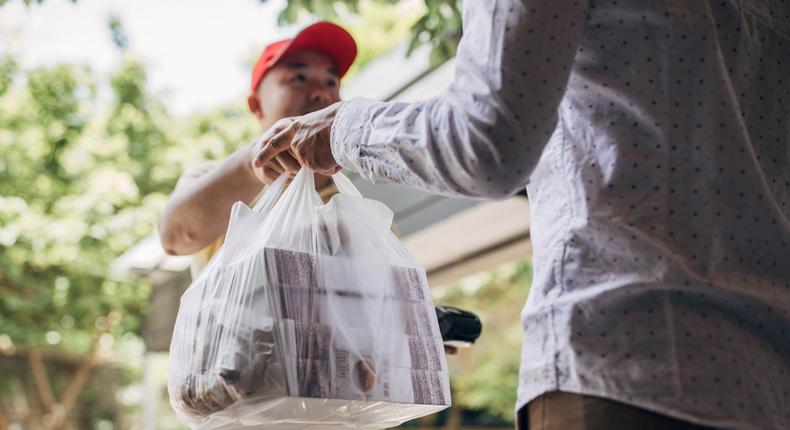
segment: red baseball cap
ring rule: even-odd
[[[255,93],[261,81],[270,68],[276,64],[286,54],[297,51],[306,50],[319,52],[327,56],[334,64],[340,77],[344,76],[356,58],[357,48],[355,41],[348,31],[331,22],[322,21],[311,25],[305,28],[292,39],[275,42],[267,46],[254,65],[252,73],[251,92]]]

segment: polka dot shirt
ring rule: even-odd
[[[397,183],[448,195],[503,198],[526,187],[531,204],[534,283],[523,312],[524,341],[517,409],[544,392],[556,390],[606,397],[703,425],[740,429],[790,429],[790,2],[778,0],[510,0],[466,1],[464,7],[464,34],[459,47],[454,81],[441,96],[417,103],[389,103],[360,99],[344,102],[332,127],[331,150],[340,164],[377,183]]]

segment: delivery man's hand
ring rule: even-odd
[[[253,161],[253,167],[257,169],[273,166],[277,160],[289,154],[298,161],[300,165],[325,176],[330,176],[341,170],[334,158],[330,145],[331,128],[340,103],[336,103],[326,108],[298,117],[286,118],[279,121],[264,134],[258,143],[257,154]],[[287,170],[293,172],[299,168],[290,163]]]
[[[249,165],[256,178],[263,184],[270,185],[282,174],[288,172],[297,171],[301,166],[289,152],[285,152],[278,154],[275,158],[268,162],[265,166],[261,167],[254,163],[257,158],[260,151],[261,143],[261,139],[249,146]]]
[[[296,172],[302,167],[289,151],[285,151],[278,154],[267,162],[262,164],[257,162],[261,152],[267,142],[273,137],[284,130],[290,122],[280,121],[267,130],[254,142],[249,147],[248,154],[250,168],[258,179],[264,184],[269,185],[275,181],[282,174],[288,172]]]

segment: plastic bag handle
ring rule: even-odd
[[[283,173],[271,184],[267,186],[263,194],[252,209],[256,213],[267,212],[273,208],[286,188],[286,184],[289,178],[289,173]],[[339,193],[356,197],[362,197],[362,195],[350,179],[340,171],[331,177]],[[304,185],[309,187],[317,197],[318,193],[315,191],[311,176],[305,178]],[[303,175],[309,175],[310,172],[304,172],[302,168],[299,173]],[[301,183],[304,181],[296,181]]]
[[[348,195],[356,197],[362,197],[362,195],[350,179],[341,172],[338,172],[331,177],[336,186],[339,193]]]
[[[287,173],[283,173],[271,184],[267,186],[263,194],[253,207],[252,210],[257,213],[268,212],[277,202],[284,188],[289,176]]]

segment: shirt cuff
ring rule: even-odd
[[[332,153],[336,161],[342,168],[358,172],[360,147],[367,143],[375,114],[385,102],[371,100],[360,98],[356,98],[342,103],[334,119],[330,135],[330,144]]]

